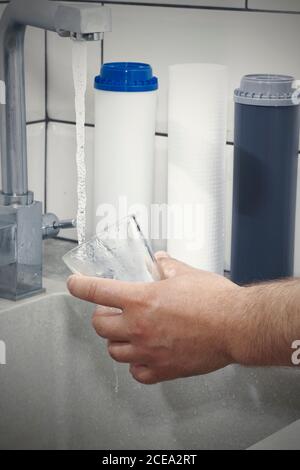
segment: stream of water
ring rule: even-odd
[[[85,152],[85,98],[87,86],[87,46],[85,42],[74,41],[72,52],[73,76],[75,95],[76,125],[76,133],[77,147],[76,154],[77,176],[77,196],[78,200],[77,221],[78,242],[80,245],[86,241],[86,221],[87,199],[87,189],[86,180],[87,174]],[[119,387],[119,382],[117,364],[113,362],[113,371],[115,383],[114,388],[115,393],[118,393]]]
[[[85,242],[86,232],[86,212],[87,200],[86,177],[85,142],[85,97],[87,86],[87,47],[86,42],[74,41],[72,50],[73,76],[75,92],[76,127],[77,149],[76,153],[77,175],[77,196],[78,200],[77,221],[78,243],[81,244]]]

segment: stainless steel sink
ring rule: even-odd
[[[7,350],[7,365],[0,365],[0,449],[216,449],[246,448],[300,418],[300,380],[299,370],[279,369],[249,369],[233,366],[209,375],[150,386],[140,385],[132,379],[126,365],[115,365],[107,353],[104,341],[98,338],[91,326],[92,306],[78,301],[63,293],[49,294],[17,304],[7,304],[0,312],[0,340],[5,341]]]

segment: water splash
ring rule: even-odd
[[[119,391],[119,383],[118,368],[116,363],[114,361],[113,363],[114,379],[115,380],[114,391],[117,395]]]
[[[86,228],[86,210],[87,202],[86,179],[85,144],[85,97],[87,85],[87,46],[85,42],[74,41],[72,52],[73,74],[75,93],[76,127],[77,149],[76,153],[77,175],[77,195],[78,199],[77,222],[78,241],[80,245],[85,242]]]

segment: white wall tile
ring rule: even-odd
[[[48,33],[48,114],[50,118],[55,119],[71,121],[75,121],[74,94],[74,90],[72,70],[72,41],[66,38],[61,38],[55,33]],[[99,74],[101,63],[101,42],[92,42],[87,44],[88,50],[88,78],[86,100],[86,123],[94,123],[94,77]]]
[[[50,123],[48,129],[47,181],[47,210],[54,213],[60,218],[76,218],[77,210],[77,182],[76,155],[76,130],[74,125],[70,125],[57,123]],[[93,128],[86,127],[86,149],[88,201],[88,205],[87,236],[92,236],[91,232],[93,209],[92,203],[93,197],[93,163],[94,149]],[[77,236],[76,230],[65,230],[60,232],[60,236],[76,240]]]
[[[228,92],[229,112],[229,128],[228,139],[232,140],[233,128],[233,90],[239,85],[240,79],[245,73],[285,73],[300,77],[300,62],[295,60],[298,54],[299,19],[297,15],[270,15],[259,13],[251,13],[179,9],[175,8],[141,7],[117,5],[112,5],[113,21],[113,32],[105,35],[104,55],[105,61],[124,60],[135,60],[149,62],[160,79],[160,91],[157,129],[161,132],[167,132],[167,100],[168,66],[175,63],[200,62],[221,63],[229,66],[230,84]],[[284,30],[284,34],[277,33]]]
[[[25,70],[26,88],[27,110],[27,121],[39,120],[44,119],[45,115],[45,49],[44,32],[35,28],[28,28],[25,37]],[[0,5],[0,18],[6,6],[7,5]]]
[[[300,11],[300,1],[298,0],[249,0],[249,8],[264,9],[274,10],[295,11]]]
[[[246,1],[242,0],[134,0],[134,3],[138,3],[161,4],[179,5],[190,6],[214,6],[226,8],[227,7],[232,7],[239,8],[244,7]],[[125,3],[129,0],[112,0],[108,3]]]
[[[45,173],[45,123],[38,123],[40,124],[27,125],[27,148],[28,170],[28,184],[29,190],[33,191],[35,199],[44,203],[44,195]],[[1,165],[0,167],[0,181],[1,181]],[[0,188],[2,188],[1,182],[0,183]]]

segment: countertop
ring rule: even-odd
[[[261,441],[247,450],[299,450],[300,423],[300,420],[299,420],[276,433]]]

